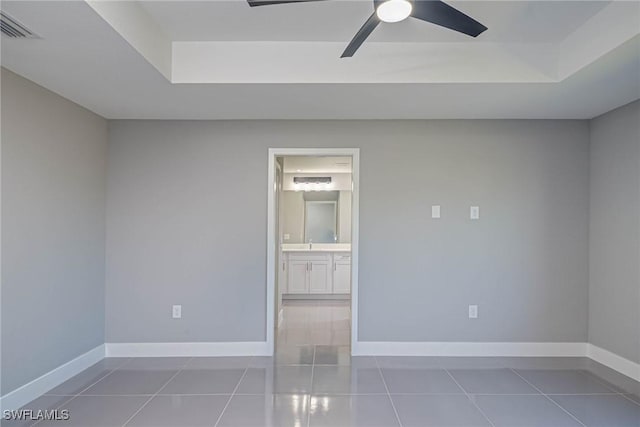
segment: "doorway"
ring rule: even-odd
[[[334,345],[352,353],[357,342],[358,272],[359,149],[269,149],[268,180],[267,326],[266,339],[269,352],[273,355],[277,347],[295,346]]]

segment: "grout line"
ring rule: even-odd
[[[56,394],[46,393],[39,396],[38,397],[38,398],[46,396],[63,397],[74,397],[78,395],[76,394]]]
[[[399,415],[392,398],[385,379],[379,364],[376,356],[373,356],[378,370],[387,394],[387,396],[391,404],[392,408],[394,412],[399,426],[402,427],[402,424]]]
[[[126,426],[136,415],[142,411],[145,406],[165,388],[176,376],[184,370],[191,360],[193,358],[189,358],[180,368],[177,372],[168,379],[158,391],[154,394],[125,422],[122,427],[126,427]]]
[[[594,380],[612,391],[635,404],[635,405],[640,406],[640,402],[639,402],[627,396],[633,393],[628,393],[620,391],[621,390],[625,390],[621,387],[619,387],[612,383],[610,385],[608,381],[592,372],[588,369],[584,369]],[[616,387],[619,390],[613,389],[612,386]]]
[[[57,410],[61,408],[68,403],[77,397],[77,395],[73,396],[65,396],[69,398],[62,401],[59,405],[55,405],[53,408],[53,410]],[[39,420],[34,423],[28,425],[31,427],[35,426],[41,422],[43,420]]]
[[[251,360],[250,359],[243,373],[227,401],[213,427],[217,427],[223,416],[227,408],[230,403],[241,383],[246,375],[248,371]]]
[[[639,406],[640,406],[640,402],[638,402],[628,397],[627,394],[632,394],[620,391],[621,390],[625,390],[621,387],[619,387],[614,384],[610,384],[604,379],[600,377],[594,373],[588,370],[586,370],[594,380],[598,382],[602,385],[611,390],[616,394],[620,395],[626,399]],[[617,390],[612,387],[616,387],[618,390]]]
[[[61,404],[55,406],[55,411],[61,408],[79,396],[85,391],[92,387],[96,384],[104,379],[123,366],[131,361],[132,359],[128,358],[122,362],[112,369],[107,371],[106,373],[90,384],[86,387],[82,389],[77,393],[73,395],[68,395],[72,398],[64,400]],[[91,368],[91,366],[77,374],[67,380],[68,381],[73,378]],[[35,426],[44,420],[39,420],[30,426],[33,427]],[[92,366],[96,365],[96,364],[107,358],[103,358],[103,359]],[[47,395],[46,392],[43,396]],[[56,396],[55,394],[51,396]]]
[[[463,391],[456,393],[430,392],[394,392],[393,395],[402,396],[459,396],[468,394]],[[535,396],[539,394],[526,394],[520,393],[516,394],[494,393],[474,393],[473,396],[508,396],[512,395],[527,396]]]
[[[471,396],[449,371],[448,369],[444,369],[445,371],[455,383],[458,387],[460,387],[465,394],[467,398],[480,413],[489,423],[491,426],[495,427],[495,426],[488,416],[486,414],[479,406],[476,402]]]
[[[314,371],[315,366],[316,352],[316,345],[314,345],[313,348],[313,353],[311,369],[311,380],[309,394],[307,397],[309,400],[308,399],[307,421],[306,426],[308,427],[310,426],[311,408],[311,397],[313,394]]]
[[[99,382],[101,381],[131,361],[131,359],[127,359],[112,369],[108,370],[101,376],[93,382],[76,393],[70,396],[76,397],[81,395],[85,391],[89,389]],[[92,367],[90,367],[75,375],[77,376],[81,374]],[[51,394],[45,393],[44,395],[54,395],[56,394]],[[75,377],[70,378],[69,380]],[[96,362],[99,363],[101,362]]]
[[[593,373],[587,370],[577,370],[577,372],[586,377],[589,378],[589,377],[606,388],[612,391],[613,392],[608,394],[621,394],[620,392],[614,389],[609,385],[606,383],[604,379],[602,379]]]
[[[559,408],[570,416],[582,426],[586,427],[586,425],[579,420],[579,419],[566,409],[559,404],[554,400],[533,384],[521,375],[513,368],[508,368],[524,381],[536,390],[543,396],[554,404]]]
[[[151,397],[155,395],[152,393],[143,393],[141,394],[87,394],[79,395],[76,397]]]
[[[619,394],[621,393],[615,393],[611,392],[611,393],[604,392],[584,393],[575,392],[573,393],[546,393],[547,395],[552,396],[601,396],[599,395],[606,396],[614,396]]]
[[[599,382],[600,384],[613,391],[613,393],[619,395],[635,404],[635,405],[640,406],[640,402],[638,402],[628,397],[627,394],[631,394],[629,393],[624,393],[620,391],[613,389],[606,381],[595,374],[587,370],[591,377],[593,377],[595,381]],[[623,389],[614,385],[615,387],[621,389],[619,390],[623,390]]]
[[[285,364],[273,363],[266,366],[269,367],[310,367],[313,365],[311,364]],[[250,365],[251,368],[263,368],[266,367],[259,364],[254,364],[256,365]],[[320,364],[316,366],[349,366],[347,365],[325,365]]]
[[[635,400],[630,398],[629,395],[632,393],[623,393],[625,394],[621,394],[621,396],[635,404],[635,405],[640,406],[640,402],[639,402]]]

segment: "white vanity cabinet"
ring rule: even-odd
[[[317,294],[315,295],[350,294],[351,268],[351,258],[349,252],[332,252],[292,251],[286,253],[285,260],[286,280],[286,293],[292,295]]]
[[[330,266],[331,268],[330,260],[314,260],[309,263],[310,267],[309,276],[309,294],[324,294],[331,293],[332,285],[332,278],[330,272]]]
[[[308,275],[309,267],[309,262],[306,260],[289,259],[289,262],[285,264],[288,266],[287,283],[287,293],[304,294],[309,293],[309,279]]]
[[[327,294],[332,292],[332,277],[331,270],[332,262],[330,254],[300,253],[288,253],[288,258],[287,291],[291,294]]]
[[[350,294],[351,284],[351,254],[345,254],[335,253],[333,263],[333,294]]]

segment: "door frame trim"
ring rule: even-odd
[[[275,348],[275,291],[275,247],[276,241],[275,230],[277,218],[274,211],[275,194],[275,165],[276,157],[289,156],[352,156],[352,171],[351,252],[352,258],[351,281],[351,351],[357,348],[358,338],[358,292],[359,228],[359,148],[268,148],[267,212],[267,247],[266,314],[266,329],[265,333],[268,352],[273,355]]]

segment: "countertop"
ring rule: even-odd
[[[282,244],[282,251],[285,252],[351,252],[351,244],[347,243],[318,243],[309,245],[308,243],[295,243],[293,244]]]

